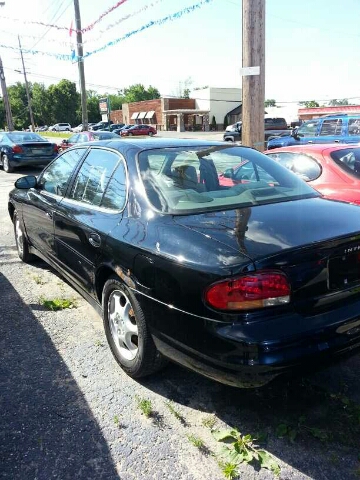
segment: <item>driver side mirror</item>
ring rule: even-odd
[[[64,139],[63,138],[62,143],[68,144],[68,139]]]
[[[234,170],[233,168],[229,168],[225,170],[223,174],[224,178],[230,178],[230,179],[234,178]]]
[[[16,180],[15,184],[14,184],[16,188],[21,189],[28,189],[33,188],[37,186],[37,179],[35,176],[29,175],[30,176],[25,176],[20,178]]]

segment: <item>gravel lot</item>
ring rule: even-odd
[[[30,265],[21,263],[17,256],[12,225],[7,213],[7,196],[16,178],[31,171],[6,174],[0,169],[0,399],[1,419],[0,440],[0,479],[44,480],[55,479],[130,479],[219,480],[225,478],[214,455],[221,449],[203,420],[214,419],[215,427],[236,427],[244,434],[251,434],[264,440],[267,451],[274,455],[281,467],[280,479],[322,479],[341,480],[359,477],[360,412],[359,356],[309,377],[278,381],[265,388],[257,390],[238,390],[215,383],[174,365],[169,365],[163,372],[141,382],[133,381],[120,370],[107,347],[101,320],[88,304],[53,271],[40,261]],[[57,297],[72,299],[77,307],[59,312],[48,311],[41,304],[41,299],[52,299]],[[270,471],[242,463],[239,469],[241,479],[270,479],[275,477]],[[151,400],[153,415],[147,419],[138,406],[139,399]],[[203,439],[204,448],[197,448],[187,439],[190,434]],[[167,405],[169,400],[181,419],[176,418]]]

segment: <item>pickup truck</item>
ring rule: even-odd
[[[292,130],[287,128],[287,124],[285,119],[279,118],[265,118],[264,121],[265,132],[264,143],[274,137],[277,137],[290,135]],[[227,128],[223,136],[223,141],[229,141],[233,142],[237,141],[241,141],[242,122],[238,122],[232,125]]]

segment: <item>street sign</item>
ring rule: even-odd
[[[241,76],[245,76],[260,75],[260,66],[256,66],[252,67],[244,67],[240,69],[240,74]]]
[[[100,114],[108,114],[108,98],[101,98],[103,99],[99,99],[99,106]]]

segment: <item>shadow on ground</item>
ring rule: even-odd
[[[10,479],[87,479],[118,479],[108,447],[96,422],[83,396],[66,365],[47,334],[6,278],[0,272],[0,287],[2,303],[0,318],[0,403],[1,418],[0,449],[1,478]]]
[[[175,365],[171,365],[157,375],[144,380],[142,384],[149,389],[178,404],[188,406],[204,414],[215,413],[216,417],[245,434],[251,433],[271,453],[290,466],[314,479],[324,479],[339,480],[359,478],[360,412],[359,396],[360,387],[356,373],[360,367],[360,357],[356,356],[337,365],[304,377],[295,377],[291,379],[279,379],[260,389],[239,389],[219,384],[195,374]],[[295,478],[293,473],[284,471],[280,478]]]

